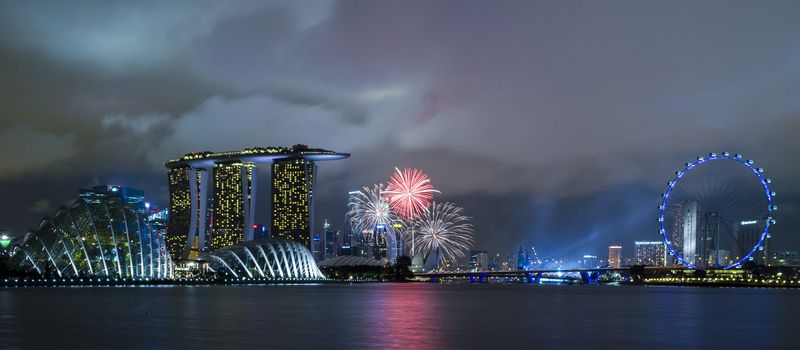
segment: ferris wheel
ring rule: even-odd
[[[743,159],[741,155],[724,152],[720,154],[711,153],[685,165],[668,184],[667,190],[663,193],[659,213],[660,232],[668,251],[678,263],[694,269],[713,268],[729,269],[739,267],[747,261],[756,262],[764,258],[766,241],[770,236],[769,230],[776,222],[772,214],[779,208],[772,202],[776,194],[770,188],[771,180],[764,177],[764,169],[753,166],[755,161]]]

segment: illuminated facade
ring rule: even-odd
[[[242,241],[253,239],[254,210],[256,197],[258,168],[252,163],[234,162],[218,163],[214,168],[214,220],[212,226],[211,249],[213,250],[233,245]]]
[[[170,160],[164,165],[168,170],[170,186],[170,219],[168,227],[168,244],[173,255],[183,259],[192,258],[204,250],[207,241],[210,249],[217,249],[254,239],[258,164],[272,163],[272,189],[273,195],[272,222],[269,230],[272,237],[297,240],[309,247],[313,215],[312,195],[315,178],[316,161],[334,160],[348,158],[349,154],[311,148],[303,145],[288,147],[251,148],[232,152],[204,152],[187,154],[180,158]],[[207,219],[210,224],[210,239],[206,239]],[[213,171],[213,179],[210,184],[208,175]],[[213,190],[213,196],[208,195],[208,190]]]
[[[168,175],[170,198],[169,220],[167,227],[167,243],[171,256],[176,259],[186,259],[196,257],[197,252],[205,249],[207,192],[208,184],[208,172],[204,169],[197,169],[186,166],[169,169]]]
[[[313,191],[315,180],[315,171],[316,165],[311,161],[301,158],[288,158],[274,161],[272,165],[272,225],[271,232],[273,237],[293,240],[301,242],[307,246],[311,247],[311,225],[313,221]]]
[[[323,226],[324,236],[324,260],[331,259],[337,256],[341,255],[341,241],[340,232],[332,228],[326,219]]]
[[[737,260],[747,254],[749,249],[755,246],[759,241],[763,232],[763,228],[765,224],[765,220],[761,219],[761,220],[754,219],[752,220],[746,220],[734,223],[733,226],[733,237],[736,243],[734,254]],[[767,256],[766,239],[763,248],[759,248],[760,251],[752,255],[749,260],[758,264],[767,264],[768,262]]]
[[[615,268],[619,268],[621,265],[621,255],[622,247],[620,246],[609,246],[608,249],[608,263],[609,267]]]
[[[82,200],[91,203],[99,203],[105,197],[110,196],[120,198],[123,203],[133,205],[141,214],[145,214],[145,199],[144,192],[140,190],[128,187],[113,185],[105,185],[103,186],[96,186],[89,188],[83,188],[79,190],[79,195]]]
[[[471,250],[470,253],[469,267],[471,272],[484,271],[488,268],[488,254],[486,250]]]
[[[666,245],[661,241],[635,241],[636,263],[637,265],[652,266],[666,266]]]
[[[696,251],[697,237],[697,222],[698,206],[697,202],[689,201],[682,206],[682,214],[683,224],[682,228],[683,236],[683,249],[682,251],[684,262],[694,265],[697,259]]]
[[[46,276],[59,277],[113,277],[131,279],[141,279],[145,278],[162,279],[171,278],[174,271],[164,238],[150,225],[145,216],[139,213],[136,206],[123,203],[118,197],[105,197],[95,202],[77,201],[69,208],[61,210],[51,219],[44,219],[37,230],[28,234],[23,242],[14,248],[13,264],[23,269]]]
[[[320,271],[310,251],[299,242],[280,239],[260,239],[241,242],[229,247],[219,249],[201,257],[200,261],[207,261],[210,270],[221,276],[229,276],[233,278],[256,278],[300,280],[305,279],[324,279],[324,275]]]

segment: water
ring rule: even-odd
[[[100,287],[0,289],[0,349],[43,348],[89,349],[262,348],[448,349],[583,348],[618,349],[767,348],[797,348],[797,312],[800,308],[800,290],[654,287],[489,285],[402,284],[170,287],[136,287],[104,288]]]

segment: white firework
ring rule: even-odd
[[[433,202],[429,209],[424,211],[414,223],[414,227],[417,233],[414,239],[417,248],[425,257],[438,256],[447,261],[454,262],[459,258],[465,256],[474,243],[474,231],[469,217],[462,215],[462,208],[458,207],[451,203],[439,203]]]
[[[365,187],[354,196],[348,204],[348,210],[347,217],[352,227],[372,240],[377,240],[382,237],[391,248],[389,259],[395,258],[397,253],[397,233],[394,228],[395,222],[399,222],[397,215],[392,211],[388,201],[384,193],[384,188],[383,184],[376,184],[371,188]]]

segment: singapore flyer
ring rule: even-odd
[[[772,202],[777,194],[770,189],[771,180],[764,176],[764,169],[756,166],[754,161],[744,159],[741,155],[722,152],[699,157],[695,160],[686,164],[667,185],[667,190],[663,193],[659,211],[660,232],[669,253],[677,263],[692,269],[728,269],[740,267],[747,262],[758,263],[764,259],[766,242],[770,235],[769,230],[776,222],[773,216],[778,207]]]

